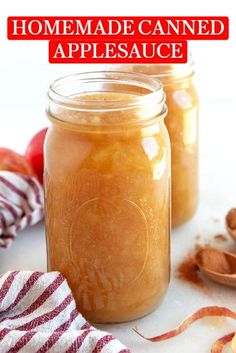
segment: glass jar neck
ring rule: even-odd
[[[122,70],[126,72],[141,73],[149,75],[154,78],[159,79],[165,85],[173,83],[177,81],[183,81],[191,79],[194,73],[194,62],[191,55],[188,62],[184,64],[139,64],[111,65],[110,64],[108,68],[112,70]]]
[[[67,76],[59,79],[53,82],[49,89],[48,94],[49,101],[47,110],[50,119],[79,126],[90,127],[122,126],[148,123],[154,119],[161,119],[166,114],[165,97],[162,84],[159,80],[146,75],[137,73],[115,72],[91,72]]]

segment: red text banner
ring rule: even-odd
[[[84,39],[89,37],[93,40],[98,40],[98,37],[103,37],[104,40],[112,36],[116,36],[116,40],[123,40],[129,37],[136,41],[152,36],[153,40],[158,37],[163,37],[173,40],[224,40],[228,39],[229,33],[229,21],[228,17],[195,17],[187,17],[8,17],[8,39],[13,40],[46,40],[59,39],[67,37],[83,37]]]
[[[187,41],[175,42],[139,42],[135,43],[130,41],[126,42],[82,42],[54,41],[49,41],[49,63],[97,63],[101,62],[106,63],[187,63]]]
[[[188,54],[187,46],[187,41],[192,40],[227,40],[229,36],[229,21],[228,17],[222,16],[214,16],[208,17],[204,16],[170,17],[104,17],[36,17],[28,16],[24,17],[8,17],[8,40],[49,40],[49,63],[186,63]]]

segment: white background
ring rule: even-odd
[[[203,305],[227,305],[236,310],[235,291],[209,283],[212,295],[208,296],[174,279],[175,264],[193,247],[195,236],[200,233],[203,239],[212,239],[213,235],[224,231],[224,216],[230,207],[236,206],[236,10],[233,5],[235,1],[180,0],[174,1],[161,0],[129,1],[125,0],[73,1],[15,1],[9,0],[3,4],[2,0],[0,7],[0,146],[6,146],[23,152],[33,133],[47,124],[44,111],[46,103],[46,93],[48,86],[52,80],[65,74],[83,70],[85,66],[48,64],[48,46],[46,41],[7,41],[6,36],[6,16],[27,15],[55,15],[81,16],[86,15],[153,15],[157,16],[172,15],[225,15],[230,17],[230,39],[226,41],[208,41],[192,42],[191,45],[196,62],[196,80],[201,102],[200,125],[200,203],[198,212],[192,221],[172,233],[172,259],[173,279],[165,301],[158,311],[136,323],[147,334],[157,333],[174,326],[187,314]],[[145,343],[131,333],[132,324],[110,327],[114,333],[137,353],[155,352],[170,353],[204,353],[209,352],[211,342],[222,334],[232,330],[232,324],[227,322],[216,328],[204,323],[191,329],[190,334],[184,334],[174,340],[156,345]],[[43,225],[38,226],[22,233],[10,250],[0,250],[0,270],[5,271],[15,268],[45,270],[45,248],[43,232]],[[225,246],[235,251],[236,247],[232,242],[228,242]],[[215,217],[219,219],[219,223],[214,222]]]

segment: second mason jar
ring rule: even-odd
[[[170,137],[171,143],[172,165],[172,225],[177,226],[189,221],[196,211],[198,202],[198,116],[199,104],[197,92],[193,83],[194,65],[191,55],[186,64],[140,64],[110,65],[108,69],[115,70],[122,70],[128,72],[139,72],[144,73],[161,80],[163,82],[168,110],[168,114],[165,120]]]
[[[45,178],[46,224],[48,260],[48,270],[59,271],[66,277],[75,297],[79,309],[86,318],[94,322],[106,323],[127,321],[143,316],[156,308],[166,291],[169,280],[170,261],[169,257],[170,207],[170,147],[168,133],[164,123],[166,113],[165,96],[160,82],[146,75],[108,72],[97,72],[70,76],[54,81],[49,90],[48,116],[52,124],[46,137],[45,154]]]

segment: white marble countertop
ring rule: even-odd
[[[200,205],[198,213],[194,219],[186,225],[172,232],[172,279],[166,296],[160,307],[153,313],[139,320],[130,323],[115,325],[100,325],[100,327],[115,334],[122,342],[132,349],[134,353],[156,352],[169,353],[171,352],[182,353],[191,351],[191,353],[205,353],[210,352],[210,347],[214,340],[231,331],[236,328],[236,324],[229,319],[217,324],[213,322],[204,320],[193,325],[189,330],[177,337],[168,341],[157,343],[150,343],[143,340],[132,332],[132,327],[136,326],[144,333],[149,336],[155,335],[169,329],[174,327],[188,315],[202,306],[213,305],[227,306],[236,310],[236,293],[234,289],[227,288],[207,281],[205,290],[195,287],[188,283],[184,283],[176,278],[175,270],[176,266],[183,256],[187,254],[189,250],[193,248],[196,243],[196,235],[201,235],[201,242],[210,238],[213,245],[236,250],[236,245],[230,240],[226,242],[220,243],[213,239],[215,234],[224,232],[223,216],[221,223],[214,220],[219,217],[219,213],[212,211],[211,204],[202,201]],[[16,269],[26,269],[46,271],[46,252],[44,232],[44,224],[41,223],[20,233],[12,247],[6,250],[0,250],[0,266],[1,272]]]
[[[196,236],[200,234],[202,242],[210,241],[216,246],[236,251],[236,243],[230,240],[221,244],[214,241],[214,235],[225,232],[224,219],[225,215],[230,208],[236,205],[236,166],[235,159],[236,143],[235,134],[236,128],[235,113],[235,102],[216,102],[202,106],[200,133],[201,140],[200,157],[200,184],[201,188],[199,209],[194,218],[188,223],[172,232],[172,278],[167,294],[161,306],[153,313],[137,321],[125,324],[115,325],[102,325],[101,327],[113,333],[135,353],[157,352],[168,353],[172,352],[181,353],[209,353],[211,345],[216,339],[229,332],[236,329],[236,324],[230,320],[225,320],[218,324],[205,320],[194,324],[188,331],[173,339],[159,343],[150,343],[143,340],[132,331],[132,327],[137,326],[142,332],[148,336],[156,335],[174,327],[182,321],[186,316],[202,306],[211,305],[221,305],[236,310],[236,290],[224,287],[211,282],[207,282],[207,292],[195,287],[188,283],[184,283],[176,278],[175,271],[177,265],[181,260],[196,244]],[[16,269],[26,269],[46,271],[46,255],[44,225],[42,223],[20,233],[10,249],[0,249],[0,272]],[[26,113],[26,122],[30,117],[30,113]],[[12,121],[4,122],[10,125]],[[18,124],[16,117],[13,121]]]

